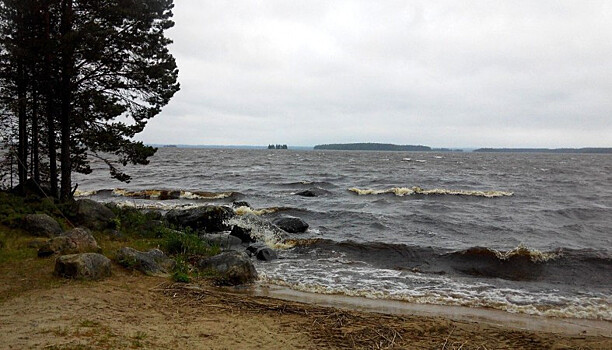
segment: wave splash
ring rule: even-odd
[[[133,190],[135,191],[117,188],[110,190],[103,190],[81,191],[77,190],[74,194],[75,197],[89,197],[100,193],[109,192],[114,196],[123,197],[142,199],[169,200],[178,199],[204,199],[208,200],[215,199],[223,199],[233,197],[238,194],[235,192],[218,192],[196,191],[172,190],[149,189],[147,190]]]
[[[349,188],[348,190],[359,195],[368,195],[391,194],[398,196],[421,195],[445,195],[468,196],[491,198],[509,196],[513,196],[514,192],[498,191],[492,190],[488,191],[474,190],[467,190],[437,189],[423,189],[417,186],[408,188],[406,187],[395,187],[387,189],[378,190],[374,189],[369,189]]]
[[[488,257],[486,256],[494,257],[502,261],[510,261],[514,259],[526,258],[527,259],[534,263],[541,263],[557,259],[562,256],[562,250],[545,252],[529,248],[521,243],[515,248],[505,251],[501,251],[494,249],[483,247],[474,247],[454,254],[458,254],[479,257]]]
[[[283,242],[286,237],[286,233],[279,228],[268,221],[252,213],[243,213],[245,214],[235,216],[225,222],[229,226],[237,226],[246,230],[250,231],[250,236],[260,242],[264,242],[268,246],[281,249],[288,247]]]

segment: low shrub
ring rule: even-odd
[[[171,230],[165,230],[162,243],[162,250],[169,254],[176,255],[212,255],[212,249],[208,244],[204,242],[196,235],[190,232],[182,232]]]
[[[185,283],[189,283],[191,280],[190,274],[192,269],[188,262],[181,256],[179,256],[175,259],[176,263],[172,276],[172,279],[176,282]]]

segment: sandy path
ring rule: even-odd
[[[128,348],[172,349],[237,349],[241,348],[282,349],[290,348],[303,349],[311,348],[309,338],[295,329],[295,316],[253,315],[236,317],[225,310],[183,308],[161,293],[152,291],[163,279],[138,276],[117,276],[111,279],[96,283],[74,283],[58,288],[33,291],[0,304],[0,347],[4,349],[49,348],[67,349],[92,347],[113,349]]]
[[[183,285],[172,285],[165,279],[126,273],[119,270],[112,278],[99,282],[71,282],[50,288],[29,290],[0,303],[0,349],[127,349],[312,349],[357,348],[450,349],[612,349],[612,339],[604,337],[574,336],[524,331],[465,321],[452,321],[442,317],[394,316],[343,310],[252,296],[211,287],[187,288]]]

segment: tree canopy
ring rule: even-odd
[[[0,6],[1,37],[0,42],[0,135],[5,146],[18,151],[6,153],[18,159],[18,178],[22,185],[29,177],[37,181],[48,180],[50,191],[53,195],[66,199],[72,196],[71,172],[75,171],[85,173],[91,172],[89,164],[92,157],[101,159],[108,165],[111,176],[122,181],[129,181],[130,177],[119,167],[129,164],[145,164],[157,150],[134,140],[134,136],[143,130],[148,121],[157,115],[179,89],[176,61],[167,48],[172,42],[164,33],[174,25],[172,19],[173,0],[114,0],[98,1],[76,0],[3,0]],[[58,184],[58,175],[61,179],[61,188]]]

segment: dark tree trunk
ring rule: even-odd
[[[49,163],[49,182],[51,194],[54,198],[58,198],[58,184],[57,161],[56,130],[55,132],[55,93],[53,87],[54,82],[51,76],[52,55],[48,47],[45,56],[45,66],[43,71],[44,77],[42,80],[46,83],[44,89],[46,104],[45,111],[47,126],[47,140]],[[49,43],[51,39],[51,34],[50,11],[48,3],[44,9],[44,14],[45,38]]]
[[[28,149],[26,104],[27,92],[27,80],[23,55],[20,51],[17,58],[17,87],[18,109],[18,176],[22,191],[25,187],[24,186],[27,179],[27,165]],[[24,17],[22,13],[19,17],[17,40],[19,45],[23,48],[24,42]]]
[[[64,0],[62,3],[62,15],[60,33],[62,38],[61,49],[61,77],[60,106],[61,112],[60,117],[61,139],[61,189],[60,198],[64,201],[69,200],[72,196],[71,173],[72,169],[71,160],[70,134],[71,132],[71,108],[72,88],[71,80],[74,67],[73,56],[73,45],[71,41],[70,34],[72,27],[72,0]]]
[[[38,106],[39,100],[38,91],[34,88],[32,95],[32,136],[31,153],[32,157],[31,161],[32,169],[32,176],[34,180],[38,183],[40,183],[39,151],[39,123]]]

